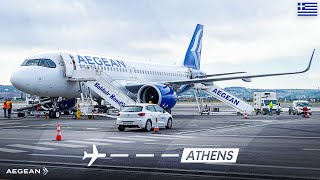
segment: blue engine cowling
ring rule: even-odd
[[[140,88],[138,92],[137,97],[142,103],[149,103],[151,102],[159,105],[166,110],[169,110],[175,106],[177,100],[177,96],[175,91],[172,88],[172,87],[160,84],[153,84],[149,85],[145,85]]]

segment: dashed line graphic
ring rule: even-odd
[[[154,154],[136,154],[136,157],[154,157]]]
[[[162,154],[161,157],[179,157],[181,155],[177,154]]]
[[[110,157],[129,157],[129,154],[110,154]]]

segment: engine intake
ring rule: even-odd
[[[140,102],[145,103],[149,103],[151,102],[159,105],[166,110],[169,110],[175,106],[177,100],[177,96],[175,91],[172,88],[172,87],[160,84],[153,84],[151,85],[145,85],[140,88],[138,92],[137,96]]]

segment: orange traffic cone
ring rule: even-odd
[[[57,141],[61,141],[62,139],[62,137],[60,127],[60,123],[58,123],[57,130],[56,142]]]
[[[242,119],[248,119],[248,115],[245,110],[244,114],[244,118]]]
[[[160,134],[159,129],[158,123],[158,119],[156,117],[156,124],[155,125],[153,134]]]

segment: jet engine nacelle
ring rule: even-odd
[[[174,91],[172,87],[160,84],[153,84],[149,85],[145,85],[140,88],[137,95],[139,102],[145,103],[149,103],[151,102],[159,105],[166,110],[169,110],[175,106],[177,100],[177,96],[175,91]]]

